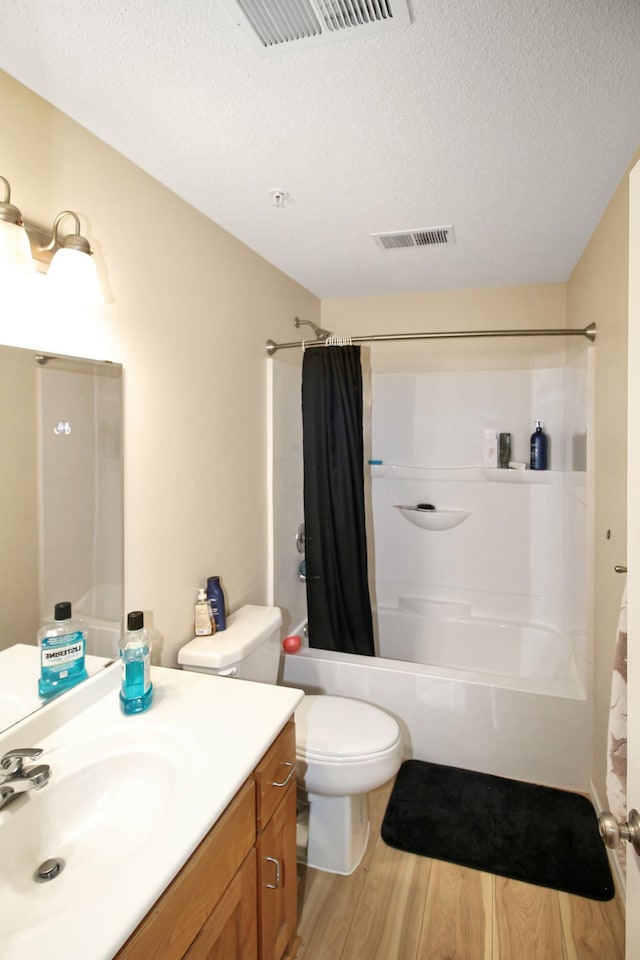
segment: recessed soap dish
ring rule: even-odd
[[[437,508],[428,510],[409,505],[394,505],[409,522],[424,529],[435,530],[442,530],[454,528],[463,522],[469,516],[470,511],[449,510]]]

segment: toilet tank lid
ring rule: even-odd
[[[214,669],[224,668],[245,658],[281,626],[282,620],[280,608],[276,607],[253,605],[245,605],[227,617],[227,629],[211,636],[196,637],[178,651],[178,663],[184,667],[196,667]]]

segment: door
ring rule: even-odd
[[[640,162],[630,174],[629,316],[628,467],[628,574],[627,583],[628,605],[628,778],[627,787],[628,809],[640,809]],[[640,856],[635,854],[631,845],[627,845],[626,939],[626,960],[637,960],[640,956]]]

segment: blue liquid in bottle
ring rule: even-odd
[[[44,625],[37,633],[41,668],[38,689],[39,696],[47,700],[67,690],[88,676],[85,664],[85,656],[87,633],[85,623],[78,618],[72,619],[71,602],[60,602],[55,605],[54,622]]]
[[[144,712],[151,704],[153,697],[153,685],[150,679],[150,657],[151,647],[147,632],[144,628],[144,616],[142,611],[135,611],[127,615],[127,630],[120,641],[120,655],[122,670],[120,700],[122,711],[128,715]]]

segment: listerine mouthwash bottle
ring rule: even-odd
[[[54,621],[46,624],[38,631],[37,636],[40,658],[40,675],[38,690],[41,697],[48,699],[68,689],[87,677],[85,662],[87,631],[84,622],[78,618],[72,618],[71,602],[60,602],[55,605],[54,614]]]
[[[123,633],[119,646],[119,651],[122,671],[120,696],[121,708],[125,714],[133,714],[142,712],[148,709],[153,699],[153,686],[150,678],[151,656],[151,646],[148,634],[144,627],[144,615],[142,611],[133,611],[127,615],[127,630]]]

